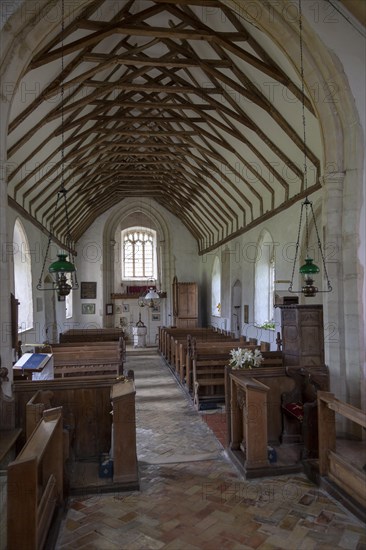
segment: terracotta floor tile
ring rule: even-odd
[[[87,550],[325,550],[366,550],[365,526],[301,474],[245,481],[229,461],[214,433],[222,438],[226,429],[225,416],[221,410],[211,414],[197,413],[184,395],[165,363],[159,356],[148,350],[145,354],[128,354],[126,368],[135,370],[137,416],[137,443],[141,491],[100,495],[88,495],[71,499],[69,511],[61,526],[56,550],[70,550],[76,548]]]

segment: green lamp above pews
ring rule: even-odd
[[[67,203],[67,192],[64,182],[64,85],[62,80],[61,89],[61,103],[60,107],[61,113],[61,184],[58,190],[52,219],[50,229],[47,249],[44,258],[42,269],[37,287],[38,290],[55,290],[60,298],[69,295],[70,291],[79,288],[76,275],[76,269],[74,263],[72,242]],[[50,264],[48,271],[52,278],[51,284],[47,283],[43,281],[45,267],[50,247],[51,241],[54,240],[53,233],[54,225],[56,218],[60,216],[61,209],[59,207],[59,199],[63,200],[64,210],[64,221],[66,222],[65,241],[65,248],[67,252],[61,251],[57,254],[58,259]],[[63,74],[64,60],[63,44],[64,34],[64,2],[62,1],[62,51],[61,60],[62,70],[61,74]],[[66,260],[69,254],[71,261]]]
[[[324,256],[313,209],[312,203],[306,195],[304,202],[302,202],[301,207],[298,232],[292,274],[291,281],[288,292],[302,294],[306,297],[313,297],[320,292],[330,292],[332,289],[327,272]],[[299,0],[299,29],[300,51],[300,62],[302,110],[303,136],[304,174],[304,184],[305,194],[307,191],[307,162],[306,129],[305,106],[305,90],[304,75],[303,52],[302,21],[302,7],[301,0]],[[326,290],[320,290],[314,284],[314,276],[321,271],[318,266],[314,264],[312,259],[309,254],[309,215],[311,213],[317,240],[317,244],[322,263],[324,275],[326,279],[327,286]],[[299,273],[304,276],[304,283],[300,290],[293,290],[293,285],[296,263],[298,254],[301,231],[302,219],[305,210],[305,230],[306,244],[305,242],[306,252],[305,262],[299,269]]]

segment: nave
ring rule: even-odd
[[[104,550],[219,550],[272,549],[305,550],[338,548],[360,550],[366,548],[366,538],[364,525],[327,494],[314,485],[302,474],[245,481],[228,460],[224,450],[201,416],[188,401],[168,367],[154,349],[127,353],[126,369],[134,369],[136,388],[137,445],[140,479],[140,491],[74,497],[70,499],[67,513],[62,523],[56,546],[57,550],[74,548]]]

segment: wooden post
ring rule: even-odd
[[[113,458],[114,462],[113,467],[114,472],[113,477],[113,482],[138,483],[138,473],[136,443],[135,399],[136,392],[133,380],[112,385],[111,395],[113,406]]]
[[[318,407],[318,431],[319,453],[319,471],[320,475],[327,475],[329,471],[329,450],[334,451],[336,450],[335,411],[328,407],[328,399],[334,399],[334,395],[330,392],[318,391],[317,395]]]
[[[233,450],[239,450],[242,439],[242,426],[240,405],[238,401],[238,395],[237,386],[234,379],[230,375],[231,394],[230,411],[231,421],[230,425],[231,429],[230,440],[230,448]]]
[[[231,372],[229,375],[230,380],[231,398],[230,404],[231,408],[230,414],[231,418],[230,429],[231,427],[231,436],[230,449],[234,451],[242,448],[245,456],[245,469],[247,470],[268,467],[269,463],[268,459],[267,398],[269,387],[252,378],[244,378]]]
[[[244,419],[245,423],[246,443],[246,458],[245,465],[246,469],[265,467],[269,465],[268,457],[267,412],[267,395],[269,387],[254,379],[249,379],[245,381],[246,389],[246,403]]]

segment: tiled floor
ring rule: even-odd
[[[167,367],[156,353],[129,354],[127,368],[135,369],[137,408],[137,422],[138,452],[141,488],[139,492],[84,496],[73,498],[59,534],[57,549],[160,550],[233,550],[256,549],[261,550],[366,549],[365,526],[301,474],[295,477],[283,476],[244,481],[227,459],[223,448],[200,415],[193,409]]]

